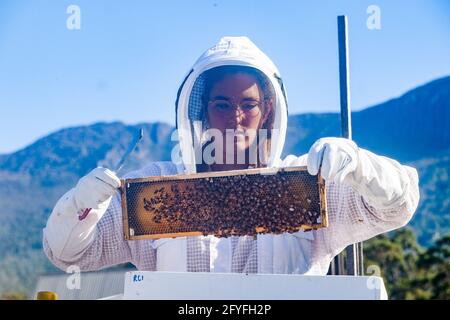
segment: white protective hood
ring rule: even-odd
[[[176,121],[178,132],[179,142],[182,160],[185,169],[185,173],[196,173],[194,147],[193,143],[195,134],[197,141],[200,141],[202,120],[197,114],[200,107],[200,101],[198,92],[196,90],[202,80],[201,75],[204,71],[217,67],[225,65],[236,65],[252,67],[258,69],[270,79],[275,93],[275,99],[274,103],[275,109],[270,156],[268,162],[268,167],[275,167],[279,165],[285,139],[287,124],[287,114],[288,116],[286,93],[279,72],[274,64],[251,40],[246,37],[223,37],[217,44],[201,55],[185,78],[179,89],[176,102]]]

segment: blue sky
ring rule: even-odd
[[[76,0],[1,0],[0,5],[0,154],[15,151],[54,131],[68,126],[85,125],[100,121],[121,121],[132,124],[144,121],[163,121],[174,125],[174,100],[179,83],[199,55],[224,35],[246,35],[271,57],[280,70],[287,88],[291,113],[339,111],[336,15],[347,14],[349,20],[351,98],[353,110],[358,110],[397,96],[414,87],[439,77],[450,75],[450,1],[446,0],[301,1],[226,1],[220,0],[172,1]],[[67,6],[77,4],[81,10],[81,30],[66,29]],[[381,9],[381,30],[369,30],[366,25],[368,5],[376,4]]]

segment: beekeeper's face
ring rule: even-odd
[[[252,75],[244,73],[236,73],[225,76],[212,87],[210,92],[207,111],[209,127],[220,130],[224,138],[224,145],[232,143],[235,151],[244,151],[248,149],[251,144],[256,142],[256,133],[262,126],[267,119],[268,112],[272,106],[272,101],[264,100],[264,95],[255,77]],[[234,131],[234,138],[230,138],[230,131]],[[223,148],[225,153],[227,148]]]

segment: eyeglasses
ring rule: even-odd
[[[250,100],[244,101],[238,104],[235,104],[228,100],[222,99],[218,99],[214,100],[210,100],[207,105],[216,113],[226,117],[235,116],[235,109],[239,108],[242,114],[243,114],[247,117],[252,118],[258,116],[261,112],[262,108],[261,108],[264,101]]]

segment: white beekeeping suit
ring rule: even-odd
[[[266,235],[220,238],[209,236],[153,240],[125,241],[123,237],[121,202],[117,189],[121,182],[110,170],[97,168],[83,178],[59,200],[51,214],[44,232],[44,249],[46,254],[55,265],[63,269],[76,264],[83,270],[94,270],[129,261],[142,270],[175,271],[289,273],[325,275],[332,258],[348,245],[403,226],[411,219],[419,200],[418,177],[415,169],[357,147],[354,142],[340,138],[324,138],[317,141],[307,154],[299,156],[293,155],[280,159],[284,143],[287,124],[287,106],[285,93],[278,70],[268,57],[262,52],[246,37],[223,37],[219,43],[204,53],[195,64],[182,83],[177,98],[177,122],[182,163],[156,162],[125,176],[131,178],[195,172],[193,140],[200,137],[202,116],[199,112],[199,97],[196,91],[201,85],[203,71],[225,65],[241,65],[259,69],[270,81],[275,92],[275,114],[273,127],[276,131],[272,138],[268,166],[276,167],[306,165],[310,174],[317,174],[321,163],[321,173],[326,181],[327,204],[330,227],[309,232],[299,232],[292,234]],[[83,214],[86,208],[93,208],[88,215]]]

